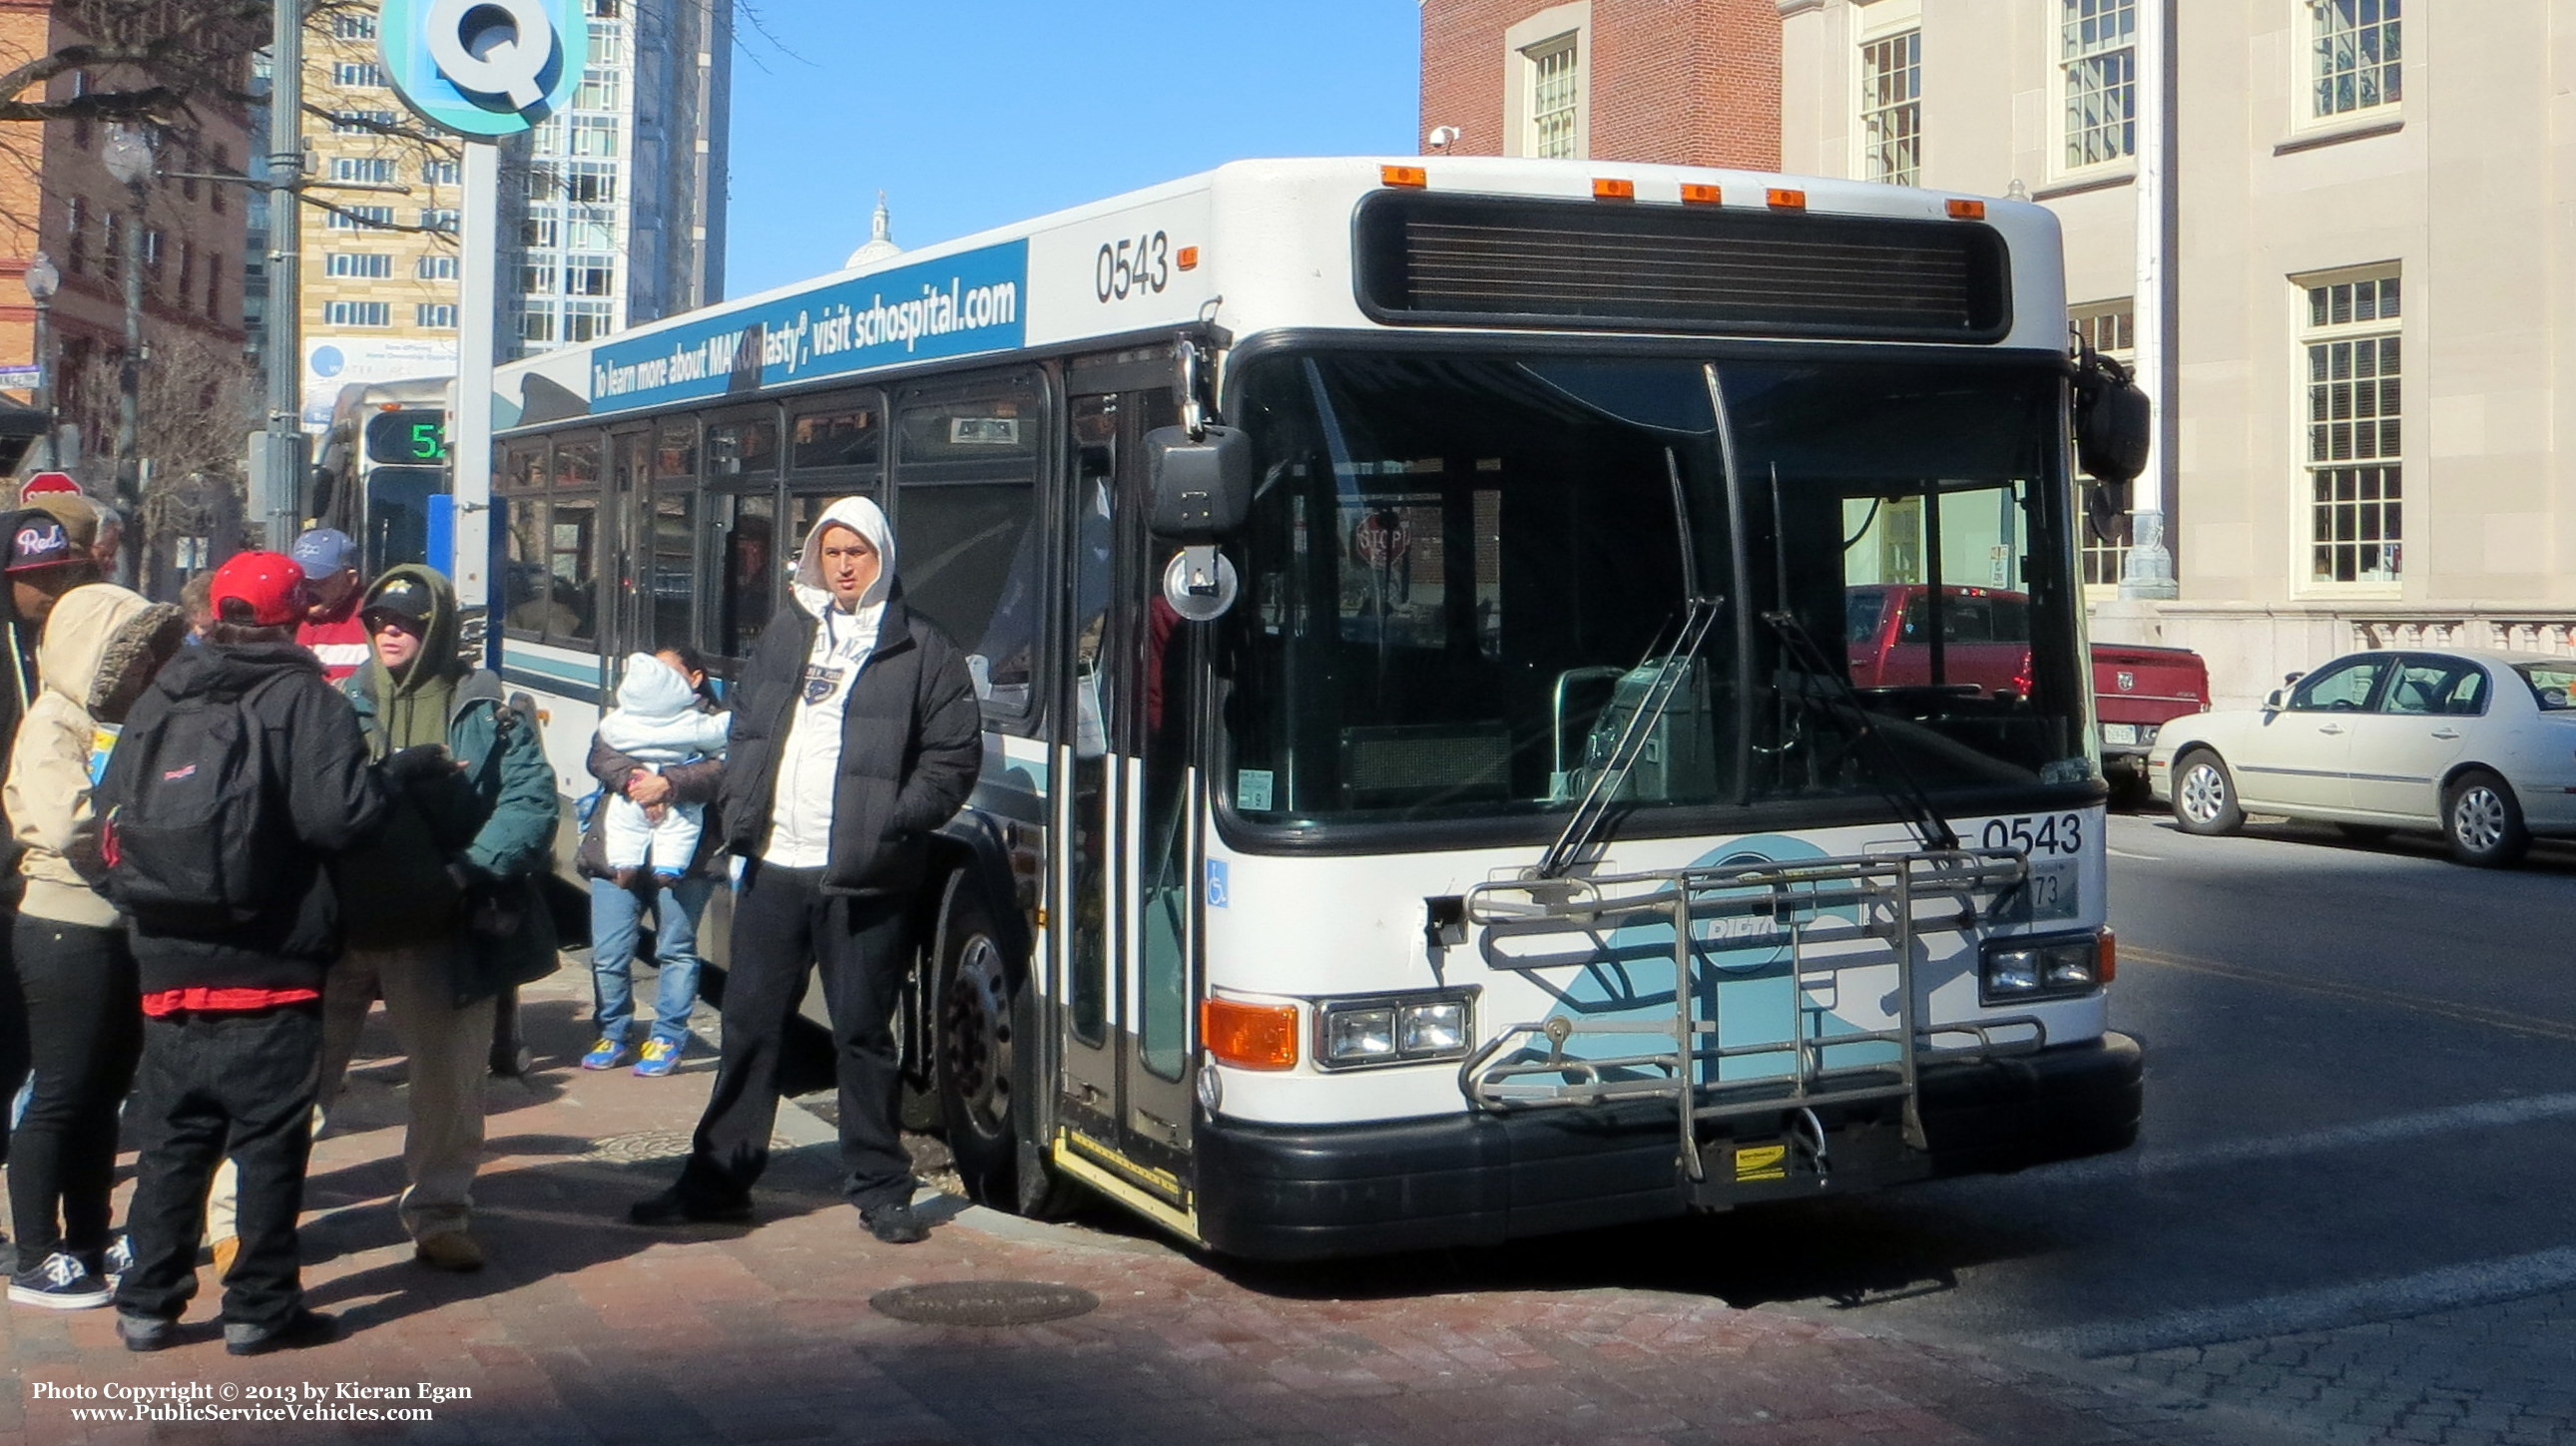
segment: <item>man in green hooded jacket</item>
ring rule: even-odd
[[[339,873],[348,951],[326,980],[322,1102],[326,1110],[352,1057],[369,1004],[382,997],[397,1041],[410,1060],[402,1222],[422,1263],[446,1270],[476,1270],[484,1257],[470,1233],[471,1185],[484,1139],[483,1094],[498,994],[553,969],[555,942],[543,908],[535,907],[528,881],[550,858],[558,812],[556,782],[532,720],[507,707],[496,675],[467,665],[458,652],[458,611],[449,581],[434,569],[403,564],[371,584],[360,606],[372,658],[341,686],[356,708],[371,753],[379,760],[411,748],[444,747],[455,767],[398,789],[386,827],[372,849],[346,856]]]

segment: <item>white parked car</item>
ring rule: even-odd
[[[2412,826],[2439,829],[2461,862],[2496,867],[2518,859],[2534,836],[2576,836],[2576,659],[2494,651],[2386,650],[2342,657],[2274,692],[2262,708],[2186,715],[2166,725],[2148,759],[2148,787],[2189,833],[2220,834],[2236,831],[2248,813],[2330,822],[2365,838]]]

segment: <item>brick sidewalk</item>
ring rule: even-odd
[[[1523,1443],[1949,1443],[2255,1442],[2279,1439],[2256,1421],[2154,1388],[2039,1362],[1884,1338],[1694,1296],[1628,1289],[1395,1291],[1367,1300],[1312,1297],[1291,1270],[1223,1271],[1158,1241],[1099,1227],[1039,1226],[943,1202],[945,1221],[924,1246],[879,1246],[833,1193],[828,1128],[791,1108],[755,1228],[652,1232],[624,1225],[622,1208],[670,1178],[714,1068],[703,1050],[667,1081],[571,1068],[586,1041],[587,976],[570,968],[529,991],[524,1017],[541,1066],[530,1084],[495,1082],[477,1228],[492,1264],[477,1276],[442,1276],[413,1265],[390,1208],[399,1183],[400,1062],[363,1058],[341,1117],[316,1149],[304,1242],[311,1303],[341,1315],[347,1337],[320,1349],[236,1362],[213,1331],[213,1281],[192,1309],[190,1343],[151,1357],[118,1348],[111,1313],[8,1309],[0,1328],[0,1439],[47,1443],[388,1441],[480,1443],[963,1442]],[[76,1422],[72,1409],[119,1406],[107,1389],[197,1382],[244,1402],[251,1387],[435,1386],[464,1392],[415,1425]],[[1045,1281],[1093,1291],[1098,1311],[1047,1325],[993,1329],[925,1328],[875,1314],[867,1298],[897,1284],[978,1279]],[[44,1388],[97,1388],[96,1399],[37,1398]]]

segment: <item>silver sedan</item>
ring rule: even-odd
[[[2534,836],[2576,836],[2576,659],[2495,651],[2386,650],[2351,654],[2292,680],[2257,709],[2218,711],[2178,718],[2166,726],[2148,760],[2148,786],[2187,832],[2233,833],[2251,813],[2330,822],[2357,836],[2376,837],[2398,828],[2438,828],[2461,862],[2492,867],[2518,860]]]

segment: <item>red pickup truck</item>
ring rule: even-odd
[[[2129,793],[2143,787],[2145,758],[2163,722],[2208,709],[2206,662],[2188,649],[2097,642],[2090,650],[2102,760],[2116,788]],[[1945,678],[1996,692],[2026,694],[2031,684],[2027,596],[2016,591],[1945,585],[1941,612]],[[1930,684],[1930,587],[1922,585],[1862,585],[1846,590],[1847,646],[1852,685],[1862,690]]]

